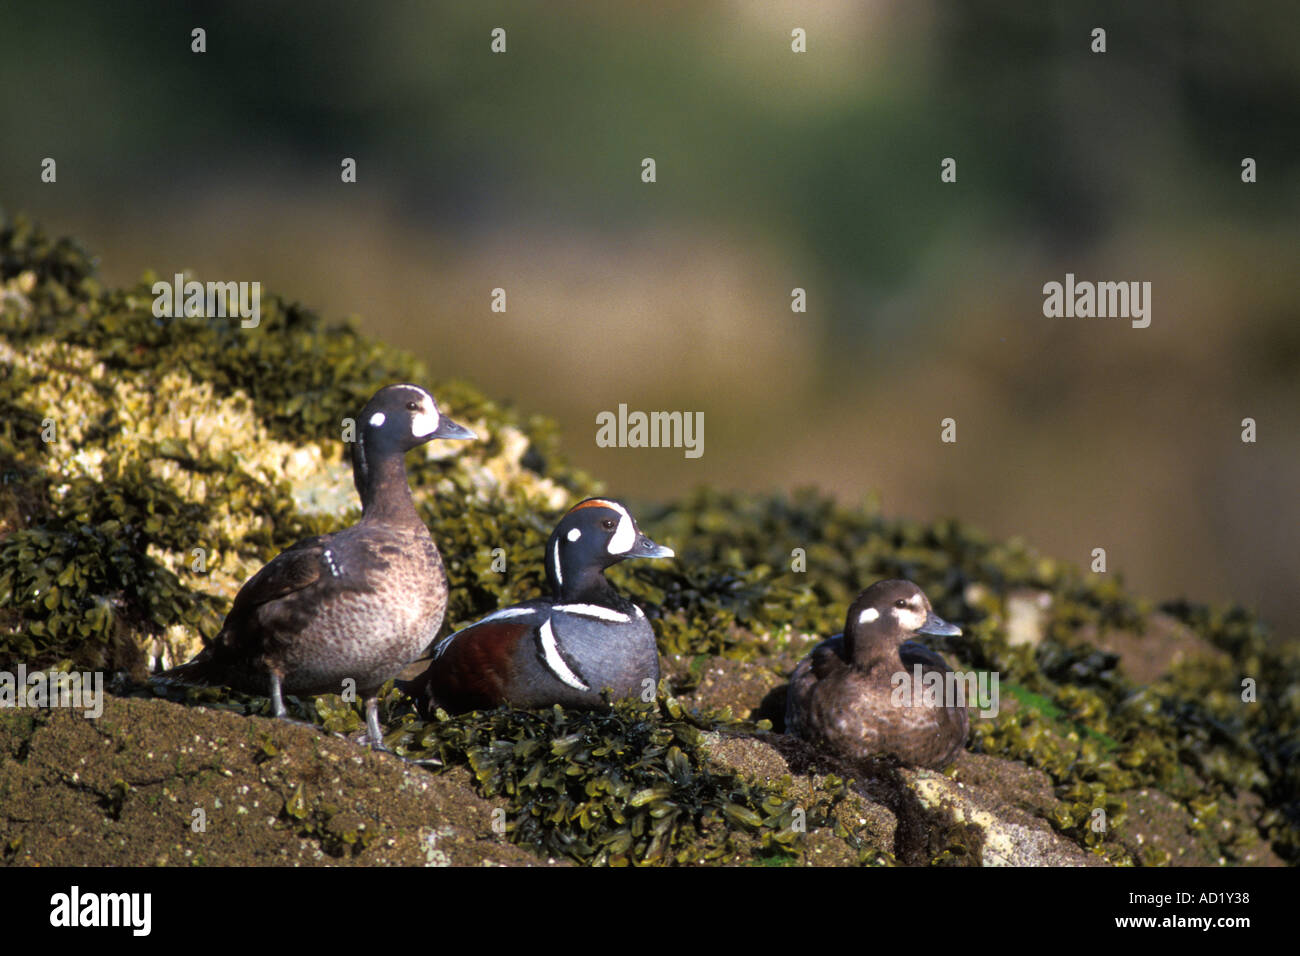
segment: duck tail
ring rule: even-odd
[[[190,661],[149,677],[150,683],[166,686],[209,686],[222,683],[213,670],[213,659],[206,649]]]

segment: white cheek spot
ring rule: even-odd
[[[369,424],[374,427],[381,427],[387,418],[383,412],[375,412],[369,420]]]
[[[610,506],[620,514],[620,518],[618,527],[608,546],[609,554],[623,554],[629,552],[636,540],[636,533],[634,524],[626,509],[610,501]]]
[[[880,615],[878,610],[874,608],[868,608],[861,612],[858,620],[860,624],[872,622],[878,619]]]
[[[440,417],[436,411],[431,410],[418,413],[413,417],[411,427],[413,437],[420,438],[427,436],[437,429]]]
[[[567,535],[567,539],[571,542],[577,541],[581,536],[581,530],[577,528],[572,528]]]

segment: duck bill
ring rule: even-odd
[[[958,627],[941,619],[931,611],[927,613],[926,621],[918,628],[916,633],[937,636],[959,636],[962,632]]]
[[[650,558],[668,558],[675,557],[675,551],[669,547],[657,544],[644,533],[640,533],[629,557]]]
[[[438,427],[428,437],[432,439],[451,439],[474,440],[478,437],[475,432],[447,418],[444,417],[440,419]]]

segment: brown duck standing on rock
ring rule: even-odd
[[[885,580],[865,589],[849,608],[844,632],[821,643],[795,668],[787,696],[786,730],[853,761],[890,755],[910,765],[934,768],[946,766],[964,749],[969,726],[967,708],[950,700],[926,704],[920,687],[913,687],[917,673],[942,678],[952,671],[940,655],[910,640],[917,635],[959,636],[961,630],[937,617],[923,591],[907,580]],[[898,675],[904,675],[908,684],[902,685]],[[911,691],[899,693],[900,685]]]
[[[157,676],[165,682],[228,686],[250,693],[269,694],[277,718],[288,715],[281,695],[341,693],[350,685],[365,699],[368,743],[379,750],[383,747],[376,696],[381,686],[417,658],[434,639],[443,621],[449,588],[440,553],[414,506],[405,469],[405,453],[434,439],[474,439],[474,432],[440,415],[431,394],[416,385],[398,384],[378,390],[360,414],[358,439],[352,446],[354,481],[362,501],[362,517],[356,525],[331,534],[302,540],[274,558],[242,586],[218,635],[191,661]]]

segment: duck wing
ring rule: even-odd
[[[823,680],[850,667],[850,661],[842,634],[837,634],[825,640],[816,646],[809,656],[811,673],[819,680]]]
[[[516,671],[516,649],[521,646],[533,647],[536,631],[549,616],[549,607],[545,602],[536,601],[501,609],[473,624],[448,636],[435,645],[429,665],[424,672],[412,680],[398,683],[398,687],[414,699],[421,712],[429,716],[438,706],[452,713],[495,707],[506,699]]]
[[[326,593],[359,588],[364,585],[364,574],[349,573],[345,561],[339,556],[336,535],[322,535],[299,541],[267,563],[241,587],[220,631],[193,660],[158,676],[184,683],[222,683],[228,665],[249,661],[272,651],[280,640],[290,639],[308,626]]]
[[[913,666],[919,663],[924,671],[935,670],[942,672],[948,672],[952,670],[940,654],[917,642],[908,641],[899,645],[899,656],[902,662],[910,671]]]
[[[819,644],[799,662],[792,674],[786,692],[785,723],[784,729],[786,733],[811,739],[815,719],[813,712],[817,705],[818,688],[835,675],[844,673],[850,668],[842,635],[835,635]]]

